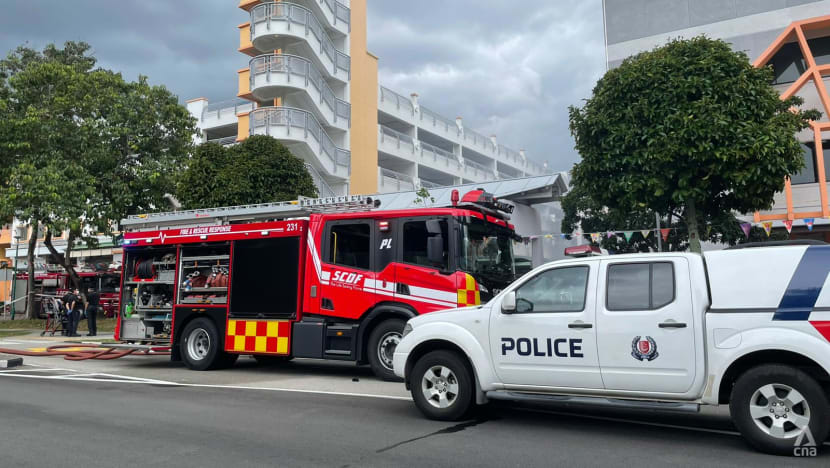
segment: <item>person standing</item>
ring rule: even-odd
[[[77,337],[82,336],[77,333],[77,329],[80,319],[82,313],[84,309],[84,305],[78,289],[76,288],[73,293],[75,300],[73,304],[72,313],[73,323],[71,336]]]
[[[73,310],[74,304],[77,299],[72,290],[68,290],[66,294],[62,298],[62,306],[66,319],[65,326],[63,332],[63,336],[73,336]]]
[[[88,324],[88,332],[87,336],[97,336],[97,316],[100,298],[98,292],[93,288],[89,288],[87,296],[87,305],[86,312]]]

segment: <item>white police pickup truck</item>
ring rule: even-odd
[[[794,448],[814,442],[820,445],[830,430],[830,279],[830,245],[809,244],[732,249],[699,254],[679,253],[637,254],[562,260],[544,265],[524,275],[484,305],[427,314],[410,319],[394,354],[394,372],[404,379],[418,408],[430,419],[455,420],[464,417],[474,403],[485,404],[489,399],[586,403],[697,412],[699,405],[729,405],[732,419],[745,438],[756,448],[769,453],[794,454]]]

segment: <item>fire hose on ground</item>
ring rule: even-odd
[[[0,348],[0,353],[34,357],[49,356],[63,356],[65,360],[76,361],[80,361],[92,359],[105,360],[110,360],[120,358],[132,354],[141,356],[170,355],[170,347],[125,347],[90,344],[61,344],[47,347],[44,351],[34,351],[4,348]]]

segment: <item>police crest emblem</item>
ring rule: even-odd
[[[659,356],[655,340],[650,336],[636,336],[632,341],[632,349],[631,356],[640,361],[651,361],[655,359]]]

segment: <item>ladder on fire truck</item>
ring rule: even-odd
[[[177,211],[132,215],[121,221],[122,228],[129,232],[164,229],[176,227],[206,226],[228,224],[235,224],[304,217],[312,213],[335,213],[366,211],[380,206],[380,200],[365,196],[352,195],[345,196],[318,198],[301,197],[297,200],[281,202]]]

